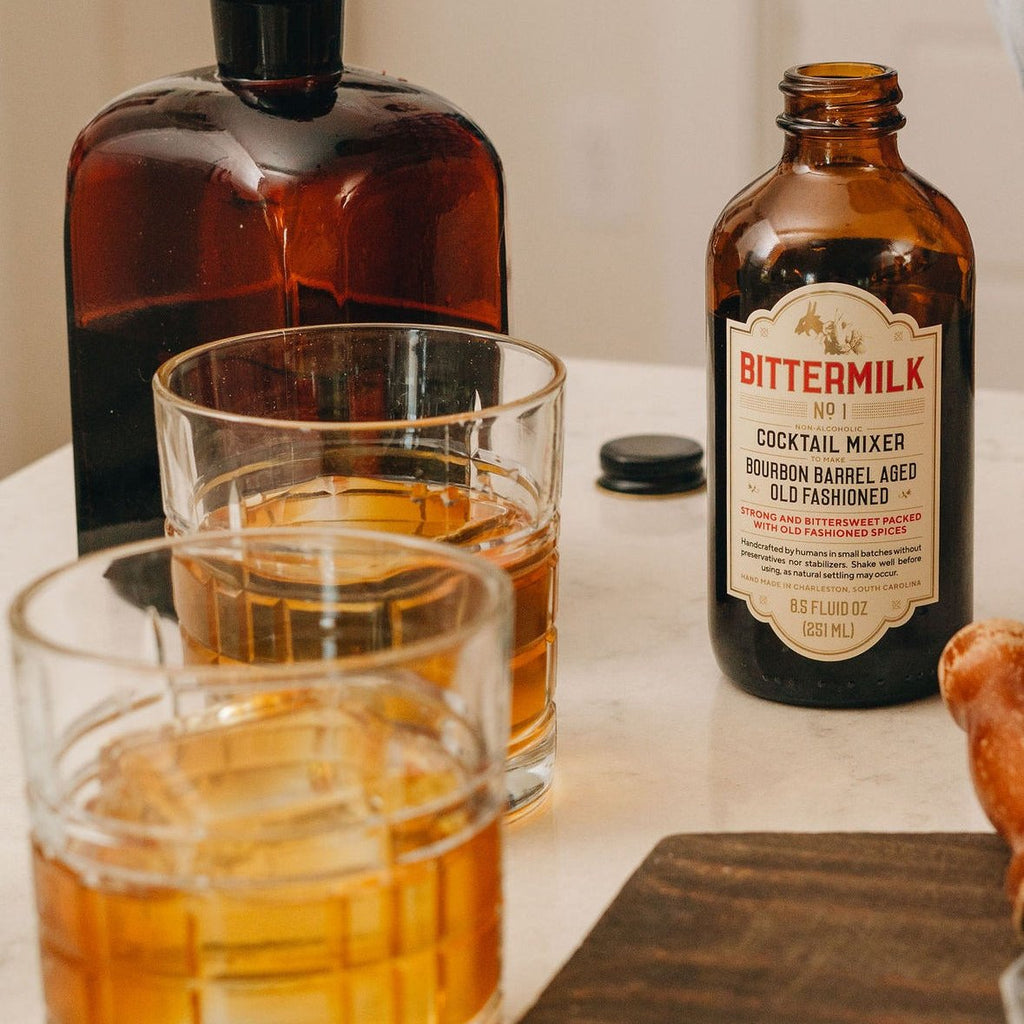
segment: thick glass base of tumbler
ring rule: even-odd
[[[508,791],[508,803],[506,809],[506,821],[515,818],[537,807],[549,788],[553,778],[556,750],[556,724],[555,707],[552,703],[527,739],[515,744],[506,763],[506,780]]]

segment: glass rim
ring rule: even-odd
[[[800,64],[787,69],[784,74],[784,85],[793,80],[804,81],[811,83],[832,83],[838,85],[848,84],[852,81],[867,80],[871,81],[896,75],[896,69],[882,62],[868,61],[818,61]]]
[[[542,405],[562,391],[566,377],[566,367],[561,358],[541,346],[509,335],[483,330],[446,325],[379,322],[354,322],[289,326],[230,336],[201,344],[170,357],[156,369],[151,382],[155,400],[184,412],[197,413],[208,419],[241,424],[272,426],[276,429],[351,433],[392,430],[420,430],[486,420],[503,413]],[[394,334],[420,332],[491,341],[528,353],[550,368],[551,380],[523,395],[495,405],[432,416],[359,421],[330,419],[300,420],[225,411],[180,396],[170,387],[169,380],[186,362],[203,357],[213,350],[229,348],[260,340],[330,332],[355,333],[362,331],[386,331]]]
[[[242,679],[246,688],[279,689],[282,676],[299,683],[326,673],[338,676],[360,673],[422,658],[456,643],[503,617],[510,618],[513,597],[510,578],[499,566],[476,554],[439,542],[407,535],[328,524],[315,526],[284,526],[215,530],[143,540],[94,551],[50,569],[19,588],[7,607],[7,620],[11,636],[21,644],[52,656],[133,672],[143,678],[176,676],[228,686]],[[219,663],[165,663],[66,642],[33,624],[31,612],[35,600],[64,578],[89,571],[89,567],[166,550],[197,548],[228,554],[245,550],[246,544],[294,551],[305,542],[315,541],[321,549],[333,539],[368,548],[393,548],[428,555],[436,565],[452,564],[483,583],[484,600],[474,603],[471,620],[436,636],[406,644],[362,653],[286,662]]]

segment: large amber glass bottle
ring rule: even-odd
[[[150,383],[155,368],[168,356],[206,340],[276,326],[353,321],[444,323],[507,331],[503,172],[494,148],[479,127],[444,98],[402,80],[341,65],[343,0],[211,0],[218,65],[152,82],[121,96],[93,119],[74,145],[68,172],[65,243],[73,434],[80,550],[163,531]]]
[[[788,70],[780,87],[786,100],[778,123],[785,134],[781,163],[732,199],[713,228],[708,254],[710,508],[709,553],[709,616],[712,641],[722,672],[744,688],[765,698],[803,705],[862,706],[906,701],[935,691],[937,660],[944,644],[972,616],[973,248],[965,222],[949,200],[903,164],[897,148],[900,91],[895,70],[871,63],[812,64]]]

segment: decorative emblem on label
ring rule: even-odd
[[[787,646],[809,658],[828,661],[850,658],[872,647],[888,629],[905,623],[916,607],[938,601],[938,521],[941,353],[941,326],[920,327],[911,316],[893,313],[872,294],[850,286],[832,283],[805,286],[790,293],[770,310],[756,310],[745,323],[728,321],[727,351],[729,377],[727,423],[728,593],[745,601],[752,615],[770,625]]]

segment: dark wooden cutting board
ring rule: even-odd
[[[660,842],[633,875],[581,945],[522,1020],[522,1024],[983,1024],[1003,1021],[997,976],[1024,948],[1013,931],[1002,880],[1009,860],[1006,845],[993,834],[673,834]]]

